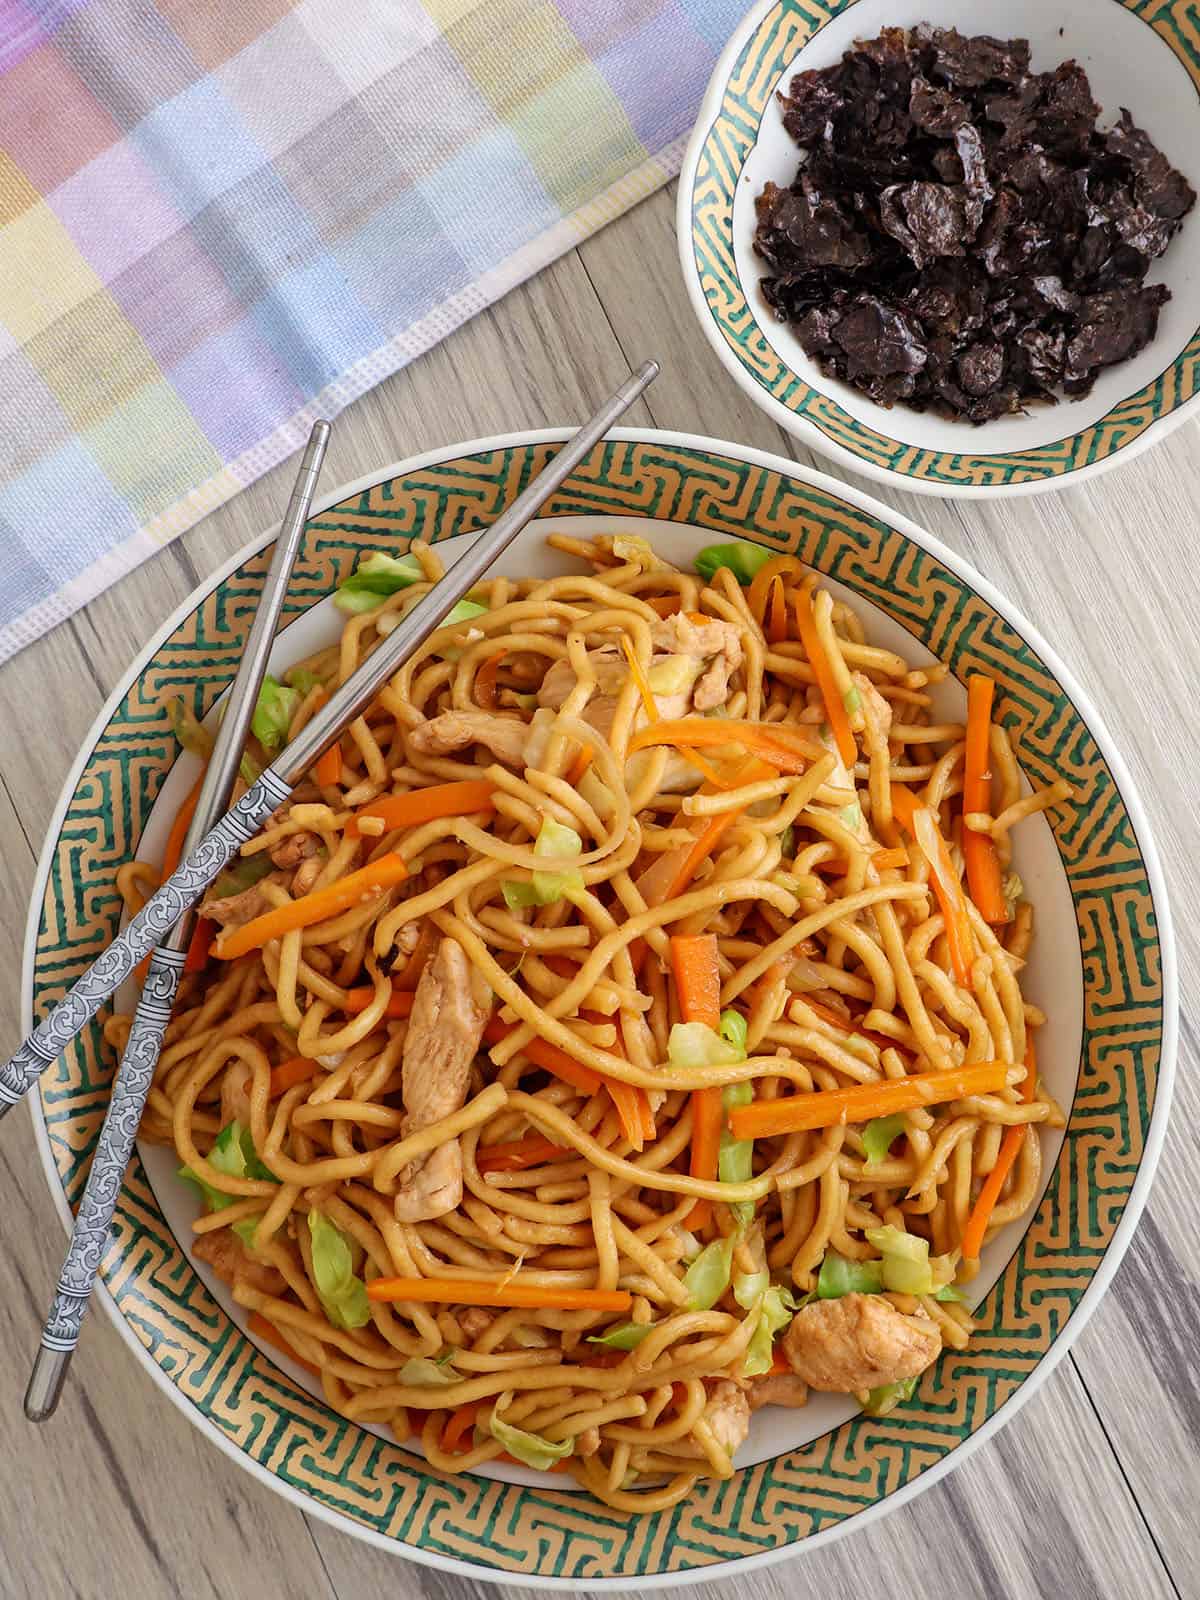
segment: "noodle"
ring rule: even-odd
[[[306,781],[212,888],[202,910],[221,929],[206,966],[185,976],[149,1100],[142,1136],[171,1144],[205,1198],[194,1249],[320,1376],[326,1401],[349,1418],[415,1435],[433,1467],[456,1473],[505,1456],[565,1472],[618,1513],[675,1505],[701,1475],[727,1478],[758,1402],[803,1405],[810,1387],[842,1388],[876,1411],[902,1400],[940,1348],[965,1348],[973,1322],[950,1283],[975,1275],[960,1246],[991,1172],[991,1210],[972,1225],[982,1237],[1025,1213],[1041,1180],[1038,1126],[1063,1120],[1037,1078],[1028,1031],[1042,1020],[1018,981],[1034,935],[1034,910],[1007,875],[1010,920],[992,924],[943,876],[970,827],[1008,868],[1012,827],[1071,796],[1061,782],[1024,797],[1012,742],[993,726],[994,807],[962,816],[965,728],[936,718],[927,687],[945,675],[868,644],[861,618],[822,588],[812,590],[813,661],[772,604],[771,644],[762,629],[769,588],[813,583],[790,557],[744,590],[726,565],[706,583],[665,566],[642,540],[620,535],[549,540],[593,571],[545,580],[492,578],[423,645],[339,742],[337,782]],[[292,736],[442,572],[435,550],[413,543],[419,578],[348,619],[339,642],[293,670]],[[851,1088],[898,1113],[787,1131],[787,1102]],[[320,922],[288,908],[398,853],[405,866]],[[947,845],[935,863],[899,827],[906,784]],[[970,1067],[960,1097],[897,1103],[910,1077]],[[871,1364],[836,1318],[847,1294],[875,1321]],[[154,887],[156,869],[133,861],[116,878],[131,913]],[[769,1119],[773,1133],[739,1142],[736,1109],[753,1100]],[[901,1327],[921,1344],[919,1367],[888,1362],[889,1338]],[[450,814],[442,786],[467,780],[475,811]],[[641,748],[636,733],[659,720],[682,742]],[[251,945],[254,920],[270,909],[283,932]],[[240,928],[242,956],[222,960],[222,934]],[[111,1017],[104,1038],[120,1048],[130,1019]]]

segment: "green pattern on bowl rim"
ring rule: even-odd
[[[1040,652],[952,566],[890,522],[883,508],[776,458],[634,431],[602,445],[553,500],[548,516],[628,515],[689,524],[791,551],[882,608],[962,675],[983,668],[998,679],[1000,716],[1020,737],[1023,763],[1034,782],[1066,774],[1085,803],[1054,827],[1079,926],[1085,998],[1079,1085],[1064,1146],[1042,1203],[1002,1277],[980,1309],[982,1328],[968,1351],[948,1354],[921,1382],[914,1402],[880,1421],[858,1416],[807,1446],[738,1472],[731,1481],[702,1483],[688,1502],[662,1513],[627,1520],[578,1493],[439,1474],[395,1444],[360,1429],[302,1390],[226,1316],[195,1272],[162,1217],[140,1160],[132,1163],[101,1277],[119,1320],[178,1404],[243,1462],[306,1507],[399,1552],[485,1577],[549,1583],[663,1579],[779,1553],[929,1479],[1027,1384],[1087,1297],[1090,1310],[1124,1245],[1148,1185],[1169,1098],[1173,985],[1169,933],[1152,846],[1139,839],[1110,761]],[[247,618],[260,591],[268,553],[260,549],[208,589],[152,649],[95,731],[44,854],[31,927],[32,1010],[40,1017],[116,932],[120,909],[113,873],[135,850],[143,824],[178,753],[163,707],[182,682],[201,682],[206,705],[228,685]],[[491,522],[553,451],[543,434],[426,460],[351,494],[311,520],[286,609],[290,619],[329,592],[362,553],[419,535],[444,540]],[[114,1058],[94,1024],[42,1083],[43,1146],[61,1198],[76,1202],[105,1107]]]
[[[827,449],[849,465],[918,489],[953,494],[1017,492],[1049,487],[1136,451],[1156,424],[1180,422],[1199,396],[1200,327],[1172,362],[1150,382],[1118,402],[1092,425],[1041,445],[995,454],[928,448],[892,438],[858,418],[794,371],[767,340],[750,295],[757,295],[757,284],[743,284],[734,254],[734,200],[777,84],[803,46],[860,0],[779,0],[763,13],[732,62],[726,54],[718,64],[683,168],[677,221],[683,267],[701,323],[719,353],[760,403],[766,396],[791,415],[780,423],[802,423],[817,431],[813,447]],[[1200,93],[1200,42],[1193,8],[1179,0],[1108,0],[1144,22],[1169,47]],[[966,444],[974,430],[956,422]]]

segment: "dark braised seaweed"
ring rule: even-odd
[[[1087,76],[1073,60],[1045,73],[1031,72],[1028,41],[965,36],[924,24],[910,31],[889,29],[849,50],[835,67],[798,73],[782,101],[785,125],[804,152],[799,172],[788,190],[769,182],[757,200],[756,250],[770,269],[761,290],[778,317],[794,324],[804,349],[820,366],[886,406],[898,402],[979,423],[1023,409],[1030,402],[1087,394],[1101,369],[1138,354],[1154,336],[1167,288],[1143,283],[1152,261],[1163,253],[1196,198],[1191,186],[1123,109],[1114,128],[1101,132]]]

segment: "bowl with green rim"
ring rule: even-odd
[[[1196,410],[1200,369],[1200,207],[1189,215],[1164,255],[1152,263],[1146,281],[1170,288],[1155,337],[1137,356],[1102,371],[1091,393],[977,425],[898,405],[886,407],[823,371],[805,353],[792,325],[779,321],[760,291],[765,265],[754,252],[755,200],[765,183],[792,184],[801,151],[785,128],[778,96],[798,71],[834,65],[855,40],[874,38],[885,27],[964,25],[963,7],[954,0],[762,0],[741,22],[713,72],[683,164],[677,200],[677,233],[684,281],[699,325],[728,373],[774,421],[832,461],[901,488],[953,497],[997,497],[1072,486],[1138,454]],[[1200,52],[1192,9],[1181,0],[998,0],[979,21],[993,36],[1028,38],[1035,72],[1073,57],[1087,71],[1105,128],[1125,106],[1166,155],[1200,188]]]
[[[546,1588],[629,1589],[736,1575],[850,1532],[935,1481],[993,1434],[1055,1366],[1108,1284],[1143,1206],[1163,1137],[1173,1072],[1176,985],[1165,891],[1144,811],[1098,712],[1034,628],[962,560],[875,499],[780,457],[679,433],[619,430],[595,449],[497,566],[510,575],[553,576],[570,563],[544,543],[547,532],[635,531],[684,567],[708,544],[742,538],[802,559],[861,614],[868,639],[919,664],[949,663],[933,713],[960,720],[968,672],[985,671],[997,682],[997,715],[1011,733],[1029,783],[1068,778],[1078,803],[1021,824],[1015,864],[1037,913],[1038,934],[1021,982],[1049,1018],[1039,1037],[1039,1070],[1067,1115],[1066,1127],[1044,1136],[1041,1198],[988,1244],[970,1299],[980,1327],[967,1350],[945,1352],[905,1403],[882,1419],[861,1415],[846,1397],[821,1396],[799,1411],[762,1408],[727,1480],[702,1480],[682,1504],[640,1516],[615,1512],[562,1480],[502,1465],[454,1477],[431,1468],[413,1442],[348,1420],[329,1405],[313,1376],[257,1337],[225,1288],[189,1250],[199,1205],[171,1150],[142,1143],[126,1176],[96,1294],[147,1375],[209,1440],[290,1502],[387,1551],[475,1578]],[[40,1019],[112,937],[121,919],[115,872],[129,858],[159,861],[171,823],[196,775],[195,759],[177,745],[169,705],[182,692],[203,717],[227,688],[263,585],[272,534],[264,534],[198,587],[149,639],[91,728],[52,815],[33,893],[25,947],[24,1024]],[[271,665],[276,672],[336,639],[342,618],[329,597],[365,553],[400,553],[414,536],[431,540],[449,563],[506,508],[568,435],[556,430],[475,441],[388,466],[328,495],[307,526]],[[116,1065],[99,1017],[42,1079],[33,1107],[44,1171],[64,1225],[81,1193]]]

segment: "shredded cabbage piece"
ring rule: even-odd
[[[692,687],[703,668],[703,661],[687,655],[672,655],[648,669],[646,681],[653,694],[665,695],[680,694]]]
[[[450,1352],[447,1357],[437,1360],[419,1357],[410,1358],[399,1370],[399,1380],[402,1384],[417,1387],[433,1387],[444,1386],[461,1381],[461,1373],[446,1370],[454,1352]]]
[[[283,684],[269,674],[263,680],[251,722],[251,731],[268,752],[279,749],[285,742],[289,726],[303,698],[299,689]]]
[[[546,1471],[557,1462],[571,1455],[574,1450],[575,1441],[572,1436],[560,1442],[551,1442],[538,1435],[530,1433],[506,1422],[493,1411],[489,1419],[489,1432],[512,1457],[533,1469]]]
[[[621,560],[635,563],[644,571],[673,570],[668,563],[658,557],[647,539],[637,535],[618,534],[612,538],[612,553]]]
[[[212,734],[200,723],[182,697],[177,696],[170,703],[170,714],[173,731],[182,748],[205,761],[211,756],[214,742]]]
[[[745,1059],[744,1052],[733,1045],[704,1023],[692,1022],[673,1024],[668,1040],[668,1058],[671,1065],[688,1069],[702,1066],[716,1066],[736,1064]]]
[[[959,1253],[930,1258],[928,1242],[919,1236],[908,1234],[893,1226],[865,1230],[865,1237],[882,1255],[881,1267],[883,1287],[893,1292],[917,1295],[933,1295],[952,1281]]]
[[[359,562],[355,571],[340,584],[334,599],[335,607],[347,614],[355,614],[373,609],[392,594],[425,578],[417,557],[407,554],[396,559],[382,552],[376,552]]]
[[[689,1295],[688,1310],[708,1310],[719,1300],[729,1286],[731,1273],[734,1237],[731,1235],[708,1243],[688,1267],[683,1280]]]
[[[886,1160],[893,1142],[906,1130],[906,1119],[904,1114],[899,1113],[886,1117],[873,1119],[864,1126],[862,1137],[866,1153],[866,1166],[878,1165]]]
[[[550,904],[562,898],[582,893],[585,887],[581,872],[576,867],[560,872],[533,871],[529,880],[505,880],[501,886],[506,905],[511,910]],[[533,847],[535,855],[562,859],[579,855],[582,850],[582,838],[576,831],[548,817],[543,820]]]
[[[587,1341],[610,1348],[625,1351],[635,1349],[652,1330],[653,1324],[641,1324],[626,1322],[607,1329],[603,1334],[588,1336]]]
[[[329,1321],[337,1328],[352,1329],[364,1326],[371,1319],[364,1281],[355,1275],[353,1253],[350,1242],[339,1228],[314,1205],[308,1212],[313,1274],[318,1295]]]
[[[707,546],[698,553],[694,562],[695,571],[709,583],[721,567],[729,568],[741,587],[747,587],[759,571],[772,557],[772,552],[760,546],[741,541]]]
[[[865,1414],[876,1417],[886,1416],[900,1404],[911,1397],[919,1380],[915,1376],[870,1390],[862,1409]]]
[[[818,1278],[817,1294],[820,1299],[838,1298],[849,1293],[881,1293],[884,1286],[882,1264],[879,1260],[851,1261],[830,1250],[823,1259]]]

